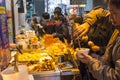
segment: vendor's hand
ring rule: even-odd
[[[90,55],[83,53],[77,53],[77,56],[78,60],[79,60],[83,63],[88,64],[89,62],[89,61],[93,59]]]
[[[72,35],[76,38],[77,36],[78,40],[80,38],[88,32],[89,28],[90,27],[88,23],[85,23],[79,26],[76,26],[74,30],[74,35]]]
[[[96,45],[95,45],[91,47],[92,51],[96,52],[100,50],[100,47]]]
[[[38,25],[40,29],[44,27],[40,24],[37,24],[37,27]]]

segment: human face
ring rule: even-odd
[[[69,24],[72,28],[74,25],[74,20],[71,20]]]
[[[113,25],[116,26],[120,26],[120,8],[118,8],[114,5],[109,3],[108,6],[108,8],[110,12],[110,17]]]
[[[56,26],[59,25],[60,21],[59,20],[55,20],[54,23]]]
[[[58,17],[58,14],[56,13],[54,13],[54,17]]]

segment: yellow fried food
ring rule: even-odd
[[[38,41],[38,40],[37,36],[32,36],[30,40],[32,44],[33,43],[37,43]]]
[[[95,52],[99,51],[100,49],[100,47],[96,45],[92,46],[91,49]]]
[[[51,59],[46,59],[42,60],[43,61],[36,63],[38,64],[35,64],[28,66],[28,71],[30,72],[34,72],[47,71],[54,70],[55,68],[55,62]]]
[[[94,42],[90,41],[88,41],[88,46],[92,47],[93,46],[95,45]]]
[[[19,54],[18,57],[18,61],[39,61],[39,60],[42,56],[40,54],[36,53],[30,54],[32,53],[22,53],[24,54]]]
[[[87,40],[88,42],[88,36],[87,35],[82,37],[82,41],[86,42]]]

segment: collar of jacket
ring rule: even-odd
[[[120,26],[114,26],[115,28],[116,29],[120,31]]]
[[[59,21],[61,22],[57,25],[56,26],[56,27],[60,27],[62,25],[62,21]]]

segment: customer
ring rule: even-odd
[[[62,9],[59,7],[55,7],[54,11],[54,15],[52,15],[53,19],[55,17],[61,16],[64,17],[64,15],[62,13]]]
[[[74,37],[72,37],[73,45],[74,45],[74,48],[85,47],[87,43],[88,37],[87,36],[84,36],[82,37],[82,40],[79,39],[76,39]],[[80,26],[83,23],[83,17],[81,15],[78,15],[73,19],[73,23],[72,23],[73,25],[70,26],[72,27],[72,36],[73,36],[73,33],[74,33],[74,29],[76,26]],[[87,38],[86,37],[87,37]],[[84,38],[84,39],[83,39]],[[86,38],[86,39],[85,39]]]
[[[99,6],[98,6],[94,8],[87,14],[86,15],[84,20],[84,24],[80,25],[80,28],[79,26],[75,28],[78,28],[74,31],[76,32],[76,30],[78,30],[77,34],[78,36],[82,28],[83,30],[84,26],[88,32],[87,35],[88,33],[89,40],[88,44],[90,47],[92,52],[93,53],[97,54],[96,57],[97,55],[102,56],[104,54],[105,50],[105,49],[112,34],[114,30],[114,27],[113,27],[109,17],[110,13],[109,11],[104,9],[103,7]],[[93,45],[95,46],[90,46],[92,45]]]
[[[104,55],[105,50],[111,36],[114,30],[114,27],[113,27],[109,17],[110,13],[109,11],[104,9],[104,8],[100,6],[96,6],[98,7],[93,8],[90,12],[85,15],[84,22],[83,24],[79,26],[79,25],[76,27],[75,28],[79,29],[77,30],[81,30],[81,28],[83,29],[85,27],[88,27],[88,30],[87,34],[84,35],[88,35],[89,39],[88,41],[88,45],[83,46],[85,47],[89,47],[91,48],[90,51],[90,55],[95,58],[100,59],[101,59],[101,56]],[[82,69],[86,66],[85,65],[81,68],[81,72],[83,70],[84,73],[85,71],[85,70]],[[81,77],[89,77],[85,75],[87,74],[86,73]],[[89,79],[94,80],[92,76],[90,76],[91,78]],[[79,36],[79,32],[77,32],[78,37]],[[82,38],[80,38],[81,40],[82,42]],[[76,31],[76,29],[75,29],[75,33]],[[87,24],[89,25],[86,25]],[[87,28],[85,29],[86,30]],[[84,39],[83,40],[84,42]]]
[[[34,20],[36,20],[36,22],[39,22],[39,19],[37,14],[32,14],[32,17],[30,22],[30,26],[31,28],[29,29],[34,29]]]
[[[82,53],[77,53],[77,56],[80,61],[86,64],[87,64],[89,70],[92,74],[97,80],[119,80],[120,78],[119,74],[120,76],[120,31],[119,33],[120,29],[120,7],[119,3],[120,5],[120,0],[107,0],[110,13],[111,13],[110,16],[110,17],[112,21],[112,23],[115,27],[116,28],[110,40],[106,49],[105,54],[103,57],[103,61],[100,61],[86,54]],[[82,56],[84,57],[81,57]]]
[[[84,20],[84,24],[80,25],[79,29],[80,28],[84,26],[81,26],[85,24],[85,23],[89,23],[90,28],[87,34],[89,38],[88,43],[89,47],[91,48],[90,51],[90,55],[95,58],[100,59],[101,59],[101,56],[104,55],[105,50],[111,36],[114,30],[114,27],[113,27],[109,17],[110,13],[109,11],[104,9],[103,7],[99,6],[98,6],[94,8],[87,14],[86,15]],[[91,80],[96,80],[91,76],[89,76]],[[84,66],[80,69],[82,70],[85,66]],[[87,76],[86,75],[86,74],[82,77],[86,76],[85,77],[89,77]],[[85,70],[84,71],[85,73]]]
[[[46,34],[52,34],[54,31],[54,25],[52,21],[50,19],[50,14],[46,12],[45,11],[42,15],[42,17],[40,23],[43,27],[45,31]]]
[[[65,23],[64,22],[63,18],[64,20],[64,18],[60,16],[56,17],[54,17],[55,31],[53,35],[54,37],[58,37],[63,43],[65,38],[69,44],[70,43],[70,39],[69,30]]]
[[[43,36],[45,33],[45,31],[42,25],[38,22],[37,18],[34,18],[33,21],[32,25],[34,26],[32,27],[35,32],[35,33],[38,38],[43,37]]]
[[[54,16],[53,14],[51,18],[53,21],[54,17],[62,17],[63,19],[63,23],[67,25],[68,25],[68,23],[66,17],[63,15],[62,10],[60,7],[55,7],[54,12]]]
[[[69,33],[71,37],[71,43],[73,47],[73,39],[72,41],[73,35],[73,30],[74,22],[74,18],[76,18],[76,14],[69,14],[68,17],[68,21],[69,27],[68,25],[69,31]]]
[[[97,7],[95,8],[86,15],[86,20],[85,21],[89,23],[91,22],[87,19],[90,19],[91,16],[95,14],[96,18],[95,20],[96,20],[94,24],[90,25],[92,26],[90,29],[89,34],[88,32],[89,40],[92,41],[95,46],[91,46],[92,52],[100,56],[102,56],[104,54],[105,50],[105,49],[107,45],[114,30],[114,26],[113,28],[112,23],[109,17],[110,16],[110,12],[109,11],[104,9],[105,8],[99,7]],[[98,50],[97,48],[98,45]],[[96,51],[95,49],[96,47]],[[89,45],[90,47],[90,44]]]
[[[88,40],[88,36],[84,35],[86,36],[82,36],[82,39],[76,39],[73,37],[72,39],[74,47],[74,49],[79,49],[80,47],[84,47],[84,48],[89,46],[87,44]],[[81,79],[84,80],[88,80],[89,79],[89,75],[87,71],[86,65],[84,63],[78,62],[78,67],[80,71]],[[83,22],[83,17],[80,15],[78,15],[74,18],[73,23],[74,21],[72,28],[73,34],[74,32],[74,30],[76,26],[78,26],[82,27],[80,26]]]
[[[69,14],[68,18],[70,18],[68,20],[70,28],[71,27],[72,27],[74,22],[74,18],[75,19],[77,15],[75,14]]]

